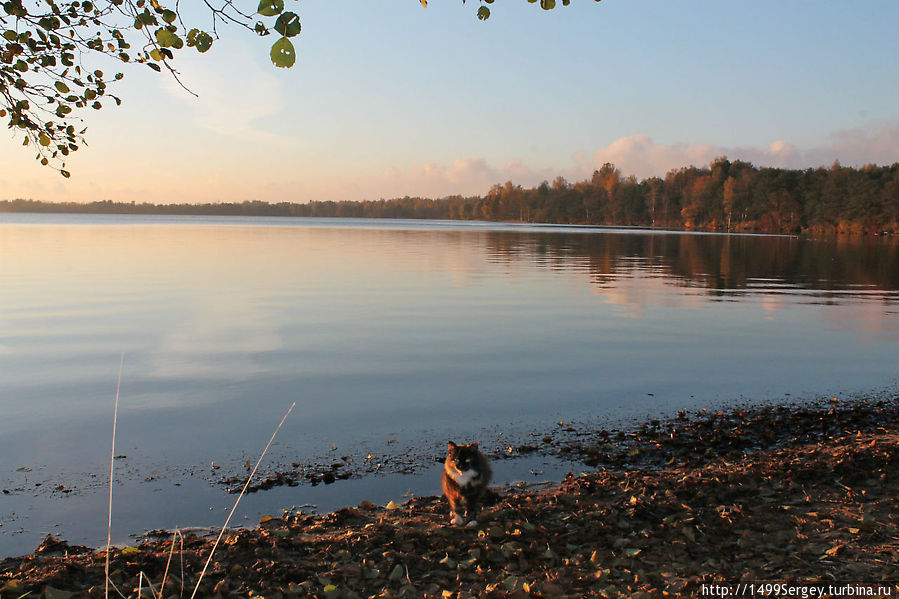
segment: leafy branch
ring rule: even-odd
[[[291,39],[301,34],[301,22],[297,13],[285,9],[285,0],[260,0],[254,13],[237,6],[234,0],[202,0],[211,17],[205,28],[185,24],[181,9],[181,0],[0,0],[0,118],[7,118],[8,127],[22,136],[23,145],[36,148],[35,160],[69,178],[65,158],[86,144],[83,113],[89,110],[100,110],[111,101],[118,105],[123,100],[109,92],[109,84],[124,78],[123,72],[116,72],[110,81],[104,71],[94,67],[101,56],[118,64],[141,64],[157,72],[165,71],[189,92],[172,63],[178,51],[189,48],[205,54],[219,37],[220,25],[235,25],[261,36],[278,34],[270,49],[271,62],[277,67],[288,68],[296,63],[296,49]],[[478,19],[487,20],[493,0],[479,0]],[[527,0],[546,10],[555,8],[556,0]],[[571,0],[562,0],[563,7],[569,5]],[[426,8],[428,0],[419,0]]]
[[[186,89],[172,63],[178,51],[188,47],[205,54],[219,36],[219,26],[223,23],[241,26],[263,37],[276,30],[281,36],[272,48],[272,59],[276,66],[289,67],[295,63],[295,51],[289,38],[300,34],[300,21],[296,13],[284,11],[284,0],[263,0],[254,14],[235,6],[234,0],[203,0],[212,19],[207,27],[189,27],[184,20],[177,0],[5,0],[0,13],[0,118],[7,118],[7,127],[21,134],[23,145],[36,148],[36,160],[59,171],[65,177],[71,176],[65,167],[65,158],[86,144],[83,114],[88,110],[99,110],[109,103],[121,104],[121,99],[109,91],[110,82],[124,78],[123,72],[116,72],[111,79],[101,69],[95,68],[101,55],[115,63],[142,64],[157,72],[165,70]]]

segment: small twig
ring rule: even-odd
[[[190,599],[194,599],[207,569],[212,559],[214,553],[241,499],[245,493],[251,480],[256,472],[260,464],[278,432],[295,406],[295,401],[289,408],[274,431],[270,439],[256,463],[252,471],[248,477],[227,518],[213,546],[201,572]]]

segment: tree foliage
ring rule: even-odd
[[[481,20],[486,20],[491,16],[491,11],[488,5],[492,5],[495,0],[480,0],[480,5],[477,10],[477,17]],[[555,0],[527,0],[528,3],[537,4],[544,10],[551,10],[555,9],[557,4]],[[561,6],[568,6],[571,4],[571,0],[561,0]],[[420,0],[422,5],[427,7],[427,0]],[[463,0],[463,4],[467,1]],[[602,0],[594,0],[598,2]]]
[[[57,169],[66,178],[65,158],[85,144],[84,114],[112,103],[120,104],[122,99],[110,92],[110,83],[125,76],[119,69],[110,77],[104,70],[110,65],[139,64],[179,79],[173,64],[177,52],[192,49],[201,53],[207,52],[218,38],[223,25],[233,25],[261,36],[275,35],[269,55],[275,67],[289,68],[296,63],[296,48],[292,40],[302,32],[298,13],[287,9],[283,0],[235,0],[201,0],[208,17],[203,24],[186,22],[178,0],[0,0],[0,118],[7,118],[8,127],[20,133],[24,145],[35,148],[37,161]],[[493,0],[479,0],[478,19],[488,19]],[[549,10],[555,7],[555,0],[527,0]]]
[[[85,144],[84,111],[98,110],[110,102],[120,105],[121,99],[110,92],[109,83],[123,78],[123,72],[117,72],[110,78],[99,65],[141,64],[157,72],[166,71],[177,79],[178,75],[172,63],[177,52],[189,48],[204,54],[210,49],[223,24],[236,25],[262,36],[276,33],[278,37],[272,48],[272,61],[276,66],[289,67],[295,62],[295,51],[290,40],[301,32],[297,13],[284,10],[284,0],[262,0],[255,11],[238,8],[232,0],[203,0],[210,16],[203,27],[193,26],[185,22],[178,0],[4,0],[0,13],[0,117],[8,117],[8,127],[21,132],[24,145],[36,147],[36,159],[46,166],[51,164],[68,178],[64,158]]]

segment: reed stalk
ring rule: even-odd
[[[295,406],[297,402],[293,402],[274,431],[272,435],[248,477],[216,539],[212,547],[192,593],[190,599],[194,599],[218,545],[240,501],[247,489],[260,464],[275,438],[280,429]]]
[[[109,588],[111,584],[116,592],[124,598],[123,594],[111,582],[109,574],[110,557],[115,449],[117,419],[124,358],[124,351],[121,356],[114,405],[112,439],[110,457],[108,506],[107,539],[104,571],[105,575],[104,599],[109,599]],[[297,403],[293,402],[275,429],[252,470],[221,528],[197,581],[196,585],[190,599],[194,599],[211,561],[217,547],[252,479],[279,431]],[[172,543],[159,591],[154,588],[149,578],[144,573],[140,572],[138,592],[138,599],[141,599],[144,579],[152,595],[158,599],[162,599],[166,581],[174,550],[176,538],[180,537],[182,547],[181,551],[183,555],[183,537],[176,526],[173,536]],[[182,580],[184,580],[183,563],[182,559]],[[181,592],[183,596],[183,585]]]
[[[117,420],[117,416],[124,358],[124,351],[121,354],[115,397],[110,461],[109,482],[108,507],[108,520],[107,539],[105,561],[105,576],[104,599],[108,599],[109,593],[109,569],[110,557],[113,491],[115,448]]]

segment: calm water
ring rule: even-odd
[[[11,492],[0,496],[0,555],[30,551],[48,531],[74,542],[101,545],[106,535],[106,495],[113,403],[121,352],[125,353],[117,434],[116,486],[114,538],[152,528],[222,523],[234,498],[213,484],[212,461],[231,472],[259,453],[291,401],[298,403],[267,459],[272,464],[383,456],[387,475],[317,487],[286,487],[248,497],[237,515],[250,521],[285,506],[312,503],[324,509],[361,500],[401,500],[404,492],[439,494],[434,458],[449,440],[477,439],[494,449],[552,428],[558,420],[592,422],[668,414],[682,408],[896,390],[899,367],[899,248],[894,240],[819,242],[783,237],[732,236],[439,222],[37,215],[0,214],[0,487]],[[497,470],[502,480],[535,479],[533,468],[550,478],[571,465],[504,462]],[[396,475],[405,463],[419,466],[416,474]]]

